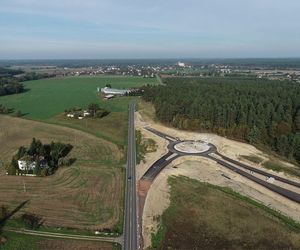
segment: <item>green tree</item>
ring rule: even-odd
[[[94,117],[96,113],[96,111],[100,109],[99,104],[95,103],[91,103],[88,105],[88,109],[93,115]]]

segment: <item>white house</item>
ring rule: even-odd
[[[36,167],[36,162],[32,161],[20,160],[18,160],[18,165],[19,169],[23,171],[28,170],[34,170]]]

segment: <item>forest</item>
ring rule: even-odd
[[[266,146],[278,154],[286,157],[291,160],[295,160],[300,164],[300,85],[296,83],[279,81],[274,81],[259,79],[245,79],[208,78],[204,79],[198,78],[166,78],[164,81],[165,85],[153,86],[148,86],[144,88],[144,92],[143,99],[154,104],[156,115],[161,122],[168,124],[180,129],[192,130],[204,132],[212,132],[238,140],[247,142],[255,145]]]

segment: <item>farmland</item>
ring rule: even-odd
[[[23,213],[33,213],[44,221],[39,229],[48,231],[59,230],[76,233],[85,233],[96,230],[109,229],[120,234],[122,230],[123,212],[124,172],[123,168],[125,161],[124,149],[126,145],[127,115],[128,104],[131,97],[121,97],[105,102],[96,92],[97,87],[104,87],[107,83],[116,88],[125,88],[136,87],[148,84],[156,84],[157,79],[147,79],[135,77],[72,77],[61,79],[47,79],[25,82],[26,91],[21,94],[0,97],[0,103],[15,111],[21,110],[24,119],[16,118],[9,116],[0,116],[0,205],[4,205],[11,211],[24,201],[30,201],[6,224],[15,227],[24,226],[19,218]],[[74,146],[69,156],[77,159],[71,167],[60,168],[53,176],[43,178],[33,177],[11,176],[5,175],[5,168],[10,162],[12,156],[20,146],[29,144],[33,137],[40,139],[44,144],[53,141],[68,143]],[[90,102],[98,103],[101,107],[110,111],[109,115],[101,119],[87,118],[83,120],[69,119],[63,115],[65,109],[75,107],[86,108]],[[46,248],[62,242],[44,241]]]
[[[26,200],[30,200],[17,216],[24,212],[34,213],[41,217],[44,221],[43,225],[49,227],[64,227],[81,229],[112,228],[116,227],[120,221],[122,213],[123,185],[123,172],[121,163],[124,156],[115,144],[77,130],[62,127],[29,120],[14,118],[7,116],[1,116],[0,123],[0,142],[6,141],[0,144],[1,173],[0,176],[0,195],[1,205],[5,205],[11,210]],[[70,167],[63,168],[59,169],[55,175],[43,178],[35,177],[6,176],[4,172],[4,166],[9,163],[11,157],[20,145],[28,145],[32,137],[40,138],[42,142],[47,143],[51,141],[63,141],[67,143],[71,143],[74,147],[70,153],[70,155],[78,160]]]
[[[61,79],[47,79],[25,82],[25,88],[29,90],[22,94],[0,97],[0,103],[16,111],[19,110],[24,114],[24,118],[37,120],[73,128],[87,132],[112,142],[123,148],[126,142],[127,116],[127,111],[128,103],[131,98],[127,97],[116,98],[109,101],[105,101],[97,95],[97,87],[103,87],[107,84],[111,84],[114,88],[124,88],[137,87],[149,84],[157,84],[157,78],[151,78],[112,76],[103,76],[101,77],[72,77]],[[90,102],[99,103],[100,107],[110,111],[110,114],[102,119],[92,119],[76,120],[67,118],[63,114],[64,110],[68,108],[77,107],[86,108]]]
[[[100,106],[114,112],[121,112],[127,110],[127,102],[128,98],[112,100],[108,102],[104,101],[97,96],[97,87],[103,87],[107,84],[111,84],[115,88],[124,88],[137,87],[149,84],[157,84],[157,79],[155,78],[123,77],[109,76],[105,76],[101,77],[71,77],[59,79],[46,79],[33,81],[29,81],[24,83],[26,89],[29,89],[25,93],[9,96],[0,97],[0,103],[15,110],[20,110],[24,113],[26,118],[41,120],[46,120],[62,113],[66,108],[70,108],[76,106],[85,107],[92,102],[100,102]]]
[[[171,203],[169,207],[163,214],[161,218],[161,225],[157,234],[153,235],[152,240],[153,247],[156,249],[259,249],[296,249],[300,243],[300,225],[288,218],[250,199],[240,195],[228,188],[224,188],[201,182],[184,177],[172,177],[168,180],[171,187]]]

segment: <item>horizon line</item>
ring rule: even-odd
[[[19,58],[0,59],[0,61],[48,61],[52,60],[59,61],[68,60],[72,61],[77,60],[240,60],[251,59],[249,60],[258,59],[300,59],[300,56],[290,57],[285,57],[275,56],[273,57],[171,57],[159,58],[155,57],[135,58],[134,57],[130,58],[131,57],[125,58],[41,58],[37,59],[33,58],[23,58],[25,59]]]

